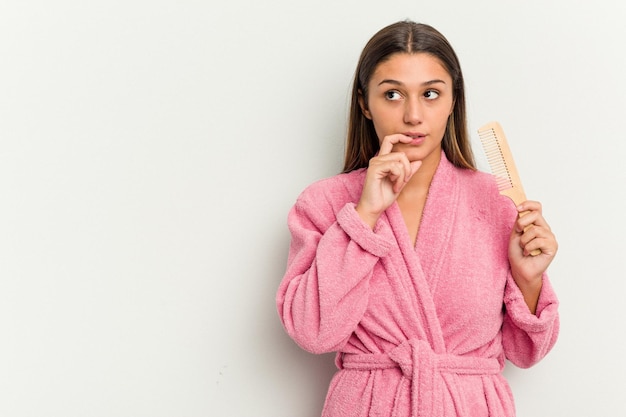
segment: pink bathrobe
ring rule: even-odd
[[[545,274],[536,314],[531,314],[510,273],[507,252],[509,237],[516,212],[510,200],[499,195],[493,177],[484,173],[456,168],[443,156],[431,184],[415,247],[411,244],[400,210],[395,203],[381,216],[373,232],[354,211],[365,179],[365,170],[358,170],[313,183],[301,194],[289,215],[288,222],[292,237],[286,273],[277,293],[277,307],[286,331],[302,348],[314,353],[337,352],[336,362],[339,370],[331,381],[322,417],[409,416],[486,416],[515,416],[515,409],[510,388],[501,373],[506,359],[521,367],[529,367],[544,357],[555,343],[559,327],[556,296]]]

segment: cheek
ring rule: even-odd
[[[439,117],[441,121],[441,123],[444,127],[448,125],[448,121],[452,116],[453,118],[453,112],[454,108],[452,107],[450,111],[447,106],[446,108],[442,109],[440,114]]]
[[[385,129],[385,126],[391,123],[391,122],[395,117],[394,112],[387,108],[374,105],[369,108],[369,118],[373,123],[378,132],[379,129]]]

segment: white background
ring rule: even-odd
[[[313,356],[299,349],[283,332],[274,305],[274,294],[284,271],[289,239],[285,218],[298,193],[311,182],[341,170],[346,113],[351,79],[359,53],[370,36],[387,24],[407,18],[433,25],[447,36],[461,59],[466,79],[471,132],[490,120],[499,120],[505,129],[529,197],[542,201],[561,248],[550,272],[561,301],[562,329],[557,346],[543,362],[528,370],[506,367],[520,416],[625,416],[626,337],[624,327],[624,216],[626,77],[626,3],[619,1],[363,1],[232,0],[221,4],[209,1],[42,1],[0,2],[0,416],[158,416],[318,417],[333,369],[332,355]],[[483,155],[475,134],[476,154]]]

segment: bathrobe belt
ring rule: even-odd
[[[379,354],[354,354],[344,353],[341,357],[342,369],[369,370],[400,368],[404,377],[403,381],[398,388],[398,391],[407,380],[411,385],[410,389],[411,403],[411,416],[417,417],[437,415],[436,404],[441,404],[441,399],[436,397],[441,391],[443,382],[442,375],[446,373],[461,375],[487,375],[498,374],[502,369],[500,362],[494,358],[484,358],[468,356],[460,356],[446,353],[440,354],[433,352],[427,341],[412,339],[406,341],[388,352]]]

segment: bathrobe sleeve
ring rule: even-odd
[[[558,299],[546,273],[542,276],[543,282],[535,315],[531,313],[525,301],[522,293],[509,270],[507,275],[503,300],[504,304],[504,315],[502,329],[502,338],[503,348],[506,358],[520,368],[528,368],[540,361],[552,348],[556,342],[559,330]],[[501,224],[505,225],[501,232],[505,239],[503,243],[503,251],[507,250],[510,232],[517,215],[516,211],[508,198],[504,198],[505,207],[501,207],[500,214],[504,219]]]
[[[286,271],[278,290],[276,299],[278,311],[287,333],[304,349],[314,353],[323,353],[340,350],[357,326],[367,307],[369,295],[369,282],[379,258],[385,256],[392,244],[390,227],[380,219],[373,232],[360,218],[355,209],[355,205],[341,189],[333,186],[327,182],[313,184],[302,193],[288,215],[288,226],[291,233],[291,241]]]
[[[552,348],[556,342],[559,330],[558,300],[546,273],[544,273],[542,288],[538,302],[536,314],[532,314],[524,300],[523,295],[511,275],[508,275],[504,299],[505,313],[502,331],[504,352],[506,357],[518,367],[527,368],[539,362]]]

